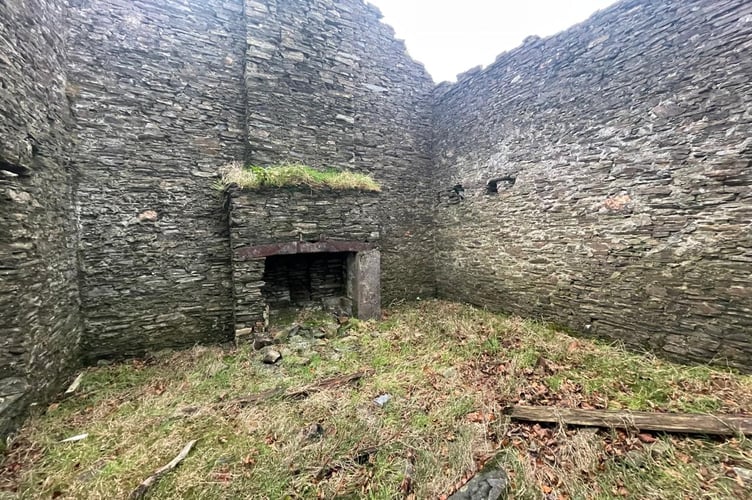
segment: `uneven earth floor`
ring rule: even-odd
[[[716,368],[683,366],[626,352],[618,346],[571,337],[548,326],[453,303],[428,301],[391,308],[382,322],[345,322],[308,314],[296,319],[303,327],[279,332],[281,360],[272,365],[262,363],[262,354],[248,345],[235,350],[202,346],[183,352],[161,352],[145,359],[87,369],[76,394],[38,411],[12,441],[0,466],[0,498],[125,498],[144,478],[169,461],[191,440],[198,440],[188,457],[149,491],[150,498],[375,498],[440,498],[451,493],[494,455],[510,476],[510,498],[553,499],[580,498],[752,498],[752,444],[743,438],[717,439],[508,422],[502,409],[515,404],[660,411],[752,413],[752,378]],[[323,379],[365,371],[359,382],[322,388],[315,384]],[[88,437],[72,443],[61,440],[85,433]]]

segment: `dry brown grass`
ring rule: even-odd
[[[274,368],[261,364],[258,355],[247,348],[231,351],[202,347],[183,352],[159,354],[152,359],[87,370],[79,394],[30,419],[13,444],[0,469],[0,488],[13,498],[123,498],[144,478],[174,457],[187,441],[200,440],[181,467],[167,475],[153,491],[153,498],[398,498],[407,461],[414,457],[415,498],[434,498],[449,491],[495,452],[511,476],[516,498],[742,498],[749,493],[733,467],[752,468],[752,446],[744,439],[712,440],[658,434],[652,444],[624,432],[509,423],[501,410],[513,403],[664,410],[749,412],[752,407],[752,379],[709,367],[685,367],[625,352],[617,347],[573,338],[542,325],[445,302],[429,301],[390,310],[383,322],[358,323],[345,337],[333,335],[317,347],[309,365],[299,365],[290,357]],[[236,404],[233,399],[276,387],[297,388],[328,377],[368,369],[373,372],[358,385],[323,390],[297,402],[279,398],[246,407]],[[60,443],[61,439],[86,431],[90,437],[77,443]],[[372,399],[387,392],[394,398],[382,409]],[[318,423],[324,431],[313,437],[307,429]]]

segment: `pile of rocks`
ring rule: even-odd
[[[253,336],[252,344],[254,349],[260,352],[262,362],[271,365],[276,364],[284,359],[294,364],[301,365],[309,364],[313,356],[320,352],[327,344],[328,339],[345,335],[354,324],[345,318],[339,325],[333,322],[315,326],[309,325],[294,324],[277,331],[257,333]]]

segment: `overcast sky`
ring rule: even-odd
[[[614,3],[616,0],[367,0],[379,7],[384,15],[384,20],[394,28],[398,37],[404,39],[411,56],[424,64],[437,83],[445,80],[454,81],[457,74],[479,65],[485,66],[493,62],[498,54],[520,45],[527,36],[536,35],[543,37],[552,35],[586,19],[594,12]]]

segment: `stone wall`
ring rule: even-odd
[[[312,190],[304,187],[252,190],[229,189],[227,201],[229,212],[235,306],[235,327],[237,332],[249,329],[264,329],[267,304],[262,294],[265,258],[270,255],[298,254],[301,244],[316,252],[322,249],[315,246],[330,244],[329,252],[353,251],[346,248],[337,248],[337,244],[342,242],[362,244],[362,249],[373,248],[381,241],[381,212],[382,194],[349,190],[341,191],[324,188]]]
[[[428,253],[416,251],[430,246],[429,216],[419,184],[429,168],[429,97],[432,84],[422,67],[409,59],[375,12],[362,1],[322,2],[265,2],[172,0],[76,0],[70,11],[68,84],[78,142],[74,162],[80,174],[78,194],[81,221],[82,301],[86,328],[85,351],[91,359],[115,354],[127,356],[166,346],[182,346],[231,337],[232,298],[229,241],[220,203],[211,185],[218,168],[229,161],[249,158],[259,163],[293,161],[371,172],[389,191],[382,214],[390,243],[385,248],[389,282],[385,287],[396,296],[430,294],[434,290]],[[262,70],[256,59],[269,63]]]
[[[215,342],[232,337],[232,292],[228,233],[220,194],[211,187],[218,168],[229,161],[244,158],[244,130],[243,60],[245,35],[241,0],[76,0],[70,13],[68,78],[78,140],[74,162],[79,172],[78,207],[81,216],[82,300],[86,326],[86,357],[139,355],[146,350],[191,345],[198,342]]]
[[[31,0],[24,2],[0,2],[0,174],[0,441],[31,402],[46,399],[64,383],[78,363],[81,326],[78,301],[75,216],[72,201],[71,175],[68,170],[69,140],[65,129],[69,114],[65,93],[66,82],[63,71],[66,56],[62,28],[65,24],[64,2],[55,0]]]
[[[0,3],[0,363],[0,436],[31,401],[43,401],[66,381],[83,354],[85,361],[232,338],[234,325],[251,327],[263,311],[253,310],[264,269],[262,256],[239,257],[241,247],[285,242],[301,246],[345,240],[382,251],[384,301],[434,294],[460,300],[561,323],[579,332],[605,336],[683,360],[714,361],[750,369],[752,309],[752,4],[743,0],[625,0],[572,29],[546,40],[531,39],[486,69],[469,72],[455,85],[434,86],[422,66],[412,60],[375,8],[360,0],[28,0]],[[383,186],[382,194],[305,192],[298,189],[232,195],[233,211],[245,210],[245,223],[234,214],[231,229],[223,196],[212,187],[219,167],[236,159],[263,165],[292,162],[369,173]],[[379,270],[379,252],[373,249],[350,267],[367,276]],[[377,284],[361,291],[375,302]]]
[[[387,303],[392,299],[434,294],[434,285],[431,254],[432,242],[429,179],[431,175],[429,144],[430,136],[430,100],[433,83],[422,66],[409,58],[401,41],[395,40],[393,30],[381,22],[379,10],[359,0],[246,0],[248,42],[245,66],[249,158],[254,163],[264,165],[286,162],[301,162],[312,166],[354,170],[372,175],[384,188],[381,201],[383,274],[382,291]]]
[[[742,0],[627,0],[595,15],[587,22],[546,40],[530,39],[524,46],[500,56],[491,67],[462,76],[457,84],[437,87],[434,111],[434,159],[437,169],[437,275],[440,296],[557,322],[581,332],[622,340],[628,345],[684,360],[711,361],[752,369],[752,88],[752,3]],[[464,200],[447,192],[457,183],[464,187]],[[496,179],[498,193],[487,194],[486,183]]]

